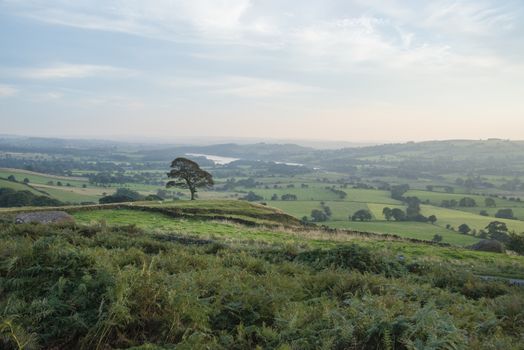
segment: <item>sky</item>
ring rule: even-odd
[[[183,138],[238,138],[336,140],[356,142],[499,138],[524,139],[524,2],[520,0],[431,0],[190,0],[0,0],[0,134],[43,136],[175,140]]]

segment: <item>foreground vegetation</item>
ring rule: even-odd
[[[283,227],[286,216],[269,208],[236,201],[181,203],[179,207],[166,207],[182,215],[199,215],[174,218],[167,213],[139,210],[136,205],[124,208],[70,210],[78,224],[57,226],[11,224],[8,210],[0,229],[0,347],[5,349],[70,348],[89,349],[122,348],[167,349],[416,349],[520,349],[523,340],[524,290],[503,280],[483,280],[478,274],[524,276],[523,257],[469,251],[458,248],[375,237]],[[276,226],[246,226],[230,221],[216,221],[218,214],[246,220],[273,222]],[[205,220],[202,210],[214,215]],[[155,208],[166,209],[165,203]]]

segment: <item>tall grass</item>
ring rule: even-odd
[[[355,244],[323,250],[291,245],[227,245],[217,242],[186,240],[170,241],[157,234],[149,234],[134,227],[9,225],[4,223],[0,229],[0,349],[104,349],[115,348],[156,349],[316,349],[519,349],[524,331],[524,293],[521,289],[494,282],[483,281],[471,275],[454,271],[446,265],[427,262],[416,265],[405,263],[393,255],[381,254]]]

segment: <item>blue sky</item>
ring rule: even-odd
[[[176,139],[195,137],[241,137],[362,141],[383,141],[495,137],[523,139],[524,126],[524,3],[520,1],[449,1],[307,0],[295,1],[257,0],[177,0],[119,1],[0,0],[0,133],[75,137]]]

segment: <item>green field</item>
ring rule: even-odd
[[[35,194],[36,195],[45,195],[42,192],[34,188],[23,183],[9,181],[5,179],[0,179],[0,188],[10,188],[17,191],[29,191]]]
[[[402,237],[426,240],[431,241],[436,233],[444,237],[442,242],[457,245],[470,245],[479,241],[479,239],[475,237],[461,234],[451,231],[439,226],[426,223],[410,222],[398,222],[376,221],[367,222],[345,221],[331,221],[331,220],[325,223],[330,227],[347,229],[366,232],[372,232],[386,234],[395,234]]]
[[[473,251],[457,247],[442,247],[389,239],[381,240],[379,236],[364,238],[345,233],[337,234],[323,233],[315,229],[302,231],[271,229],[264,227],[249,228],[237,224],[213,220],[211,221],[174,218],[163,214],[138,210],[132,208],[126,209],[86,210],[74,211],[73,215],[79,224],[118,226],[134,225],[150,232],[195,235],[204,238],[218,238],[250,245],[254,241],[270,244],[278,243],[286,244],[291,243],[326,248],[335,247],[343,243],[358,240],[360,244],[378,249],[384,249],[400,252],[415,259],[426,259],[454,264],[468,268],[475,266],[477,273],[481,274],[520,277],[524,278],[524,257]],[[432,224],[407,222],[342,222],[332,221],[332,227],[351,228],[358,231],[367,231],[368,226],[375,228],[370,232],[389,233],[395,231],[407,238],[424,239],[430,240],[435,233],[442,234],[449,243],[464,245],[476,242],[477,238],[456,233]],[[256,205],[243,201],[211,200],[200,201],[179,201],[163,204],[142,202],[137,204],[163,208],[196,209],[203,212],[221,212],[253,219],[270,214],[282,214],[271,207]]]
[[[506,223],[510,231],[515,231],[518,233],[524,232],[524,221],[501,219],[495,219],[491,217],[485,217],[480,215],[458,210],[449,209],[423,205],[422,210],[422,215],[436,215],[438,219],[437,225],[444,226],[448,224],[457,229],[460,225],[465,223],[473,229],[480,230],[485,228],[491,221],[497,220]]]
[[[46,184],[50,181],[54,182],[59,181],[65,185],[67,183],[71,184],[72,186],[76,186],[80,187],[84,184],[88,184],[88,180],[85,178],[73,177],[71,178],[63,176],[57,176],[32,172],[19,169],[6,169],[0,168],[0,177],[6,178],[11,175],[16,177],[17,181],[22,182],[25,178],[29,179],[31,184]]]
[[[484,206],[486,196],[473,195],[462,193],[452,193],[436,192],[417,190],[411,190],[406,192],[405,196],[415,196],[424,201],[429,200],[431,205],[440,205],[443,200],[456,200],[457,202],[464,197],[468,197],[474,199],[476,202],[477,206]],[[499,208],[514,207],[524,207],[524,202],[519,202],[511,201],[500,198],[493,198]],[[457,208],[460,209],[468,209],[466,208]]]

